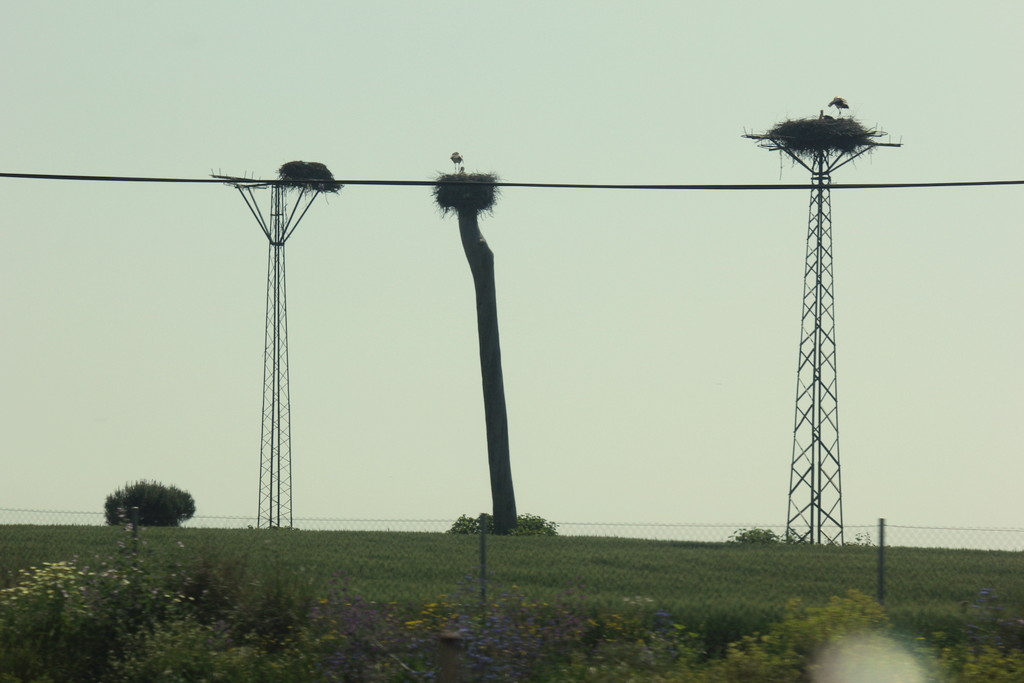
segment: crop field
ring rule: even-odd
[[[798,598],[816,606],[852,590],[875,596],[878,584],[878,548],[869,546],[750,545],[722,543],[692,543],[596,537],[490,537],[486,538],[488,591],[516,590],[536,599],[551,599],[572,586],[580,589],[587,608],[595,613],[640,613],[663,609],[690,628],[719,644],[762,629],[780,618],[789,599]],[[368,600],[418,606],[461,591],[479,591],[480,538],[437,533],[145,528],[139,532],[142,550],[163,566],[190,568],[202,563],[231,568],[238,581],[282,587],[310,596],[323,595],[332,577],[346,577],[353,591]],[[1019,610],[1024,601],[1024,554],[1015,552],[905,548],[886,548],[886,606],[896,628],[908,635],[955,634],[962,632],[969,606],[981,589],[994,589],[1010,609]],[[131,536],[121,528],[75,526],[0,526],[0,588],[16,583],[19,569],[76,558],[85,564],[116,552],[119,543],[131,543]]]

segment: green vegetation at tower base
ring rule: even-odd
[[[521,536],[558,536],[557,524],[539,516],[526,513],[519,513],[516,518],[516,526],[510,535]],[[480,531],[480,518],[486,520],[488,534],[494,534],[494,521],[492,516],[484,513],[476,517],[472,517],[465,515],[460,516],[452,525],[446,533],[466,535],[478,535]]]

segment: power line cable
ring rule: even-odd
[[[810,184],[603,184],[511,182],[498,181],[491,183],[477,183],[505,187],[571,189],[675,190],[739,191],[760,190],[805,190],[815,188]],[[102,182],[209,184],[275,185],[293,183],[286,180],[237,178],[237,183],[221,178],[183,178],[50,174],[39,174],[0,172],[0,178]],[[830,189],[871,189],[961,187],[1024,185],[1024,180],[999,180],[991,181],[922,182],[918,183],[847,183],[829,185]],[[393,186],[431,186],[446,182],[474,184],[473,181],[415,180],[335,180],[342,185]]]

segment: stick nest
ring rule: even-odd
[[[282,165],[278,171],[279,179],[285,182],[286,186],[311,191],[337,193],[342,188],[342,184],[335,181],[333,175],[324,164],[317,162],[291,161]]]
[[[817,154],[826,153],[851,153],[874,144],[872,139],[885,134],[879,131],[866,128],[852,116],[844,118],[811,118],[783,121],[764,134],[748,136],[762,141],[761,146],[771,150],[784,150],[803,158],[812,158]]]
[[[445,214],[469,211],[477,214],[492,210],[497,198],[498,188],[494,183],[499,179],[495,174],[485,173],[457,173],[439,175],[433,190],[435,201]]]

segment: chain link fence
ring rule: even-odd
[[[892,524],[880,519],[880,523],[843,526],[846,545],[878,546],[884,534],[884,545],[893,548],[935,548],[1014,551],[1024,551],[1024,529],[1006,528],[918,526]],[[749,529],[764,529],[784,539],[786,528],[778,525],[749,523],[710,524],[557,522],[558,534],[562,536],[592,536],[667,541],[717,543],[731,541],[738,531]],[[418,519],[324,518],[294,518],[294,528],[313,531],[389,531],[438,533],[448,531],[454,519]],[[69,526],[74,525],[105,526],[104,512],[0,508],[0,526],[9,525]],[[254,516],[226,515],[197,515],[184,524],[182,528],[209,528],[242,529],[255,527]]]

